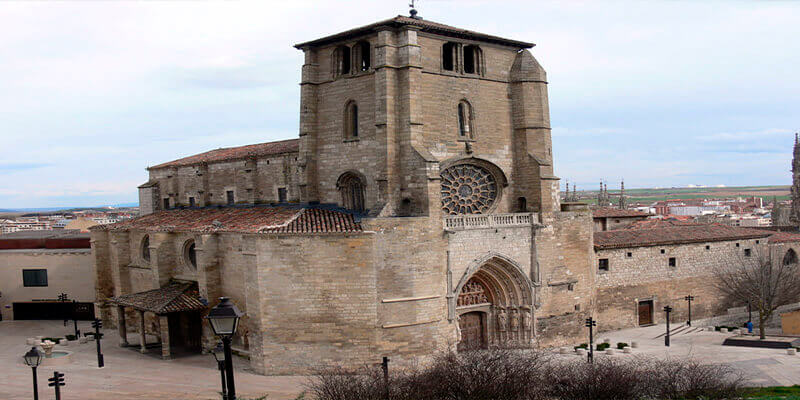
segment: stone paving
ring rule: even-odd
[[[45,366],[39,368],[39,392],[42,399],[53,398],[52,388],[46,386],[46,379],[55,370],[65,373],[67,386],[63,389],[63,399],[70,399],[218,399],[220,379],[216,364],[210,355],[188,355],[165,361],[158,358],[158,349],[152,349],[150,354],[142,355],[134,348],[119,348],[116,330],[104,330],[103,350],[106,366],[100,370],[96,366],[95,342],[56,347],[56,350],[74,351],[71,363],[57,367]],[[787,385],[800,384],[800,355],[790,356],[783,350],[721,346],[722,340],[734,334],[684,330],[671,337],[671,346],[666,349],[662,335],[665,329],[663,325],[597,334],[599,343],[606,338],[610,339],[613,347],[619,342],[637,342],[639,346],[633,354],[660,357],[692,357],[705,362],[730,364],[745,371],[752,385]],[[31,370],[22,363],[21,357],[30,347],[25,344],[25,338],[36,336],[63,336],[71,332],[71,326],[64,327],[60,321],[2,321],[0,327],[0,399],[31,399]],[[236,373],[237,397],[254,398],[267,394],[269,400],[293,400],[302,390],[306,377],[278,376],[272,377],[257,375],[248,370],[246,360],[236,359]],[[619,352],[614,355],[599,354],[595,357],[633,357]],[[80,327],[83,331],[89,328],[89,323],[83,322]],[[131,334],[130,343],[136,343],[138,339]]]

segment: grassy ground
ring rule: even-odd
[[[769,400],[776,400],[780,399],[785,400],[800,400],[800,384],[788,387],[769,387],[754,389],[748,393],[747,397],[748,399]]]

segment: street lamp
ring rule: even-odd
[[[223,344],[226,367],[226,378],[228,395],[226,400],[236,400],[231,349],[231,340],[238,327],[240,317],[244,315],[227,297],[221,297],[218,305],[211,309],[205,318],[208,319],[213,331],[215,335],[220,336]]]
[[[222,400],[227,400],[227,394],[225,374],[225,360],[224,347],[221,342],[210,351],[217,362],[218,370],[220,371],[222,392]]]
[[[666,329],[665,342],[665,346],[669,347],[670,345],[670,334],[669,321],[670,323],[669,314],[674,310],[669,306],[665,306],[663,309],[666,314]]]
[[[596,321],[591,317],[586,319],[585,326],[589,328],[589,341],[588,362],[593,364],[593,329],[596,325]]]
[[[23,356],[24,361],[26,365],[32,368],[33,378],[33,388],[34,400],[38,400],[38,389],[36,368],[41,364],[42,358],[42,353],[37,350],[35,346]]]
[[[691,326],[691,319],[692,321],[691,314],[691,303],[694,299],[694,296],[690,295],[686,295],[684,299],[688,302],[688,315],[687,326]]]

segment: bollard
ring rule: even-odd
[[[631,347],[634,348],[638,348],[638,342],[634,341],[631,342]]]
[[[632,351],[631,347],[624,347],[623,349],[623,353],[627,354],[631,354],[632,352]]]
[[[794,348],[787,348],[786,351],[787,349],[787,354],[790,355],[795,355],[796,353],[796,349]]]
[[[615,350],[611,348],[609,348],[605,350],[605,354],[609,355],[613,355],[615,354]]]

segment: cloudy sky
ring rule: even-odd
[[[0,165],[0,208],[80,206],[137,202],[136,186],[148,180],[144,167],[210,149],[297,137],[301,54],[291,45],[407,12],[406,1],[292,1],[62,2],[0,2],[0,127],[3,149]],[[548,71],[556,174],[581,188],[594,189],[602,177],[614,188],[623,176],[627,187],[677,186],[690,184],[725,185],[788,184],[793,132],[800,128],[800,1],[629,1],[420,1],[420,15],[428,19],[486,33],[537,43],[532,52]]]

